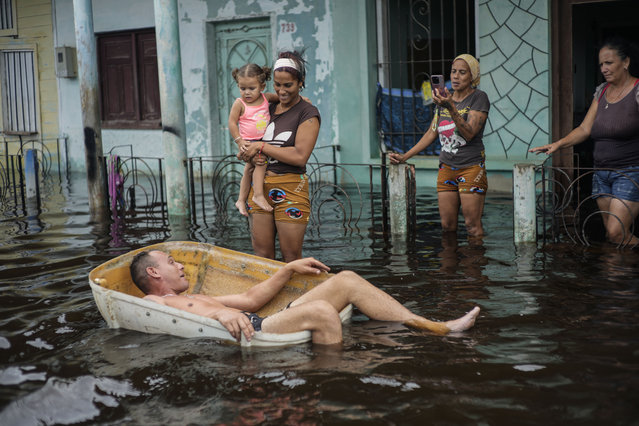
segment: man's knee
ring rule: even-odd
[[[361,278],[358,274],[352,271],[348,270],[345,270],[338,273],[337,276],[341,279],[348,281],[353,281]]]
[[[309,311],[317,322],[321,324],[334,327],[337,323],[341,325],[341,322],[338,311],[328,302],[323,300],[316,300],[318,301],[309,302]]]
[[[347,292],[345,293],[356,291],[358,287],[365,283],[365,279],[355,272],[348,270],[339,272],[335,277],[336,291]]]

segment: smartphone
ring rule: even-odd
[[[445,81],[443,75],[431,75],[430,79],[431,85],[431,90],[435,95],[435,90],[437,90],[437,94],[441,96],[444,92],[445,85]]]

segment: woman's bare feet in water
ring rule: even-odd
[[[443,322],[436,322],[420,317],[406,321],[404,325],[413,328],[432,331],[438,334],[446,334],[452,332],[458,332],[466,330],[473,326],[480,311],[480,307],[475,307],[464,316],[454,320]]]
[[[248,213],[246,205],[246,202],[243,200],[238,200],[235,204],[236,207],[242,215],[248,217]]]
[[[273,209],[268,202],[264,196],[258,196],[254,194],[253,198],[252,196],[252,201],[258,205],[262,210],[267,211],[269,212],[273,210]]]

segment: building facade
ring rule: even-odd
[[[10,141],[36,139],[42,141],[54,140],[59,136],[58,95],[55,61],[52,5],[51,0],[3,0],[0,15],[0,88],[2,120],[0,122],[0,132],[5,140]],[[13,145],[9,149],[14,153],[16,149]]]
[[[271,65],[280,50],[304,49],[309,71],[304,94],[318,107],[323,118],[315,156],[320,161],[332,162],[330,146],[339,146],[337,162],[364,164],[378,163],[385,144],[380,132],[379,93],[408,90],[413,105],[427,105],[427,96],[421,97],[424,83],[432,72],[446,74],[455,55],[466,52],[474,54],[481,61],[481,87],[489,96],[491,108],[485,134],[487,163],[492,189],[510,191],[512,164],[532,161],[527,149],[553,140],[551,84],[564,84],[551,79],[552,45],[558,43],[552,16],[559,16],[557,6],[549,0],[432,0],[412,1],[390,0],[346,1],[330,0],[264,1],[180,0],[178,8],[188,156],[220,156],[234,153],[226,123],[230,106],[238,93],[229,71],[246,62]],[[103,126],[102,135],[105,154],[112,151],[144,157],[162,157],[161,116],[156,86],[153,0],[102,0],[93,2],[94,27],[98,43]],[[71,169],[84,170],[83,146],[78,79],[58,78],[59,132],[69,137]],[[57,0],[52,3],[56,47],[75,47],[72,0]],[[434,186],[438,163],[435,151],[412,159],[419,171],[418,185]],[[409,129],[401,128],[402,141],[419,139],[420,130],[415,117],[410,117]]]

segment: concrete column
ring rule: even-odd
[[[73,0],[78,73],[81,95],[82,119],[84,134],[85,156],[89,197],[89,206],[92,220],[100,220],[107,217],[107,196],[104,164],[101,160],[103,153],[101,134],[101,125],[96,41],[94,33],[92,5],[91,0]]]
[[[403,235],[407,234],[407,190],[408,186],[406,181],[408,164],[402,163],[400,164],[391,164],[389,167],[389,199],[390,221],[390,230],[392,235]]]
[[[536,207],[535,174],[535,164],[516,164],[513,168],[513,194],[514,243],[536,242]]]
[[[166,182],[167,207],[170,225],[183,223],[182,216],[189,217],[190,213],[186,137],[183,90],[177,0],[154,0],[154,13],[155,18],[159,82],[162,120],[162,140],[164,151]]]
[[[38,200],[40,196],[39,191],[39,175],[37,157],[37,151],[32,149],[26,150],[25,163],[26,196],[27,200]]]

